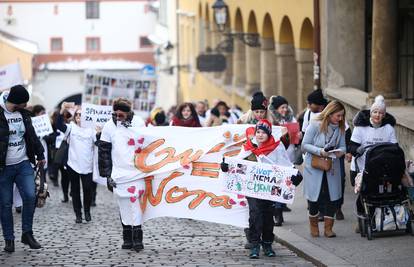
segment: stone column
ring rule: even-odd
[[[276,56],[274,50],[274,42],[273,38],[261,38],[261,52],[260,56],[261,58],[260,63],[261,61],[261,68],[260,66],[261,71],[260,80],[261,88],[266,97],[270,97],[272,95],[277,95],[276,86]]]
[[[259,89],[260,89],[260,47],[253,47],[245,45],[246,55],[246,96],[250,96],[254,90]]]
[[[233,53],[223,53],[226,59],[226,68],[223,73],[222,77],[222,81],[224,85],[231,85],[233,76]]]
[[[246,61],[245,46],[239,39],[235,38],[233,43],[234,47],[233,58],[233,65],[232,63],[233,71],[233,87],[238,88],[243,88],[245,87],[246,79]]]
[[[299,112],[305,108],[307,95],[313,90],[313,49],[296,49],[295,54],[297,66],[297,106],[295,112]]]
[[[397,31],[398,1],[392,0],[374,0],[373,4],[372,53],[372,91],[370,94],[371,98],[381,93],[386,98],[399,98],[397,71],[398,67],[397,48]]]
[[[277,88],[277,94],[282,96],[286,98],[291,106],[295,108],[297,107],[297,70],[295,56],[295,52],[293,44],[280,44],[276,43],[275,48],[276,52],[277,70],[276,74]]]

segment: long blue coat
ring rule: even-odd
[[[305,152],[303,178],[304,176],[304,194],[307,199],[311,201],[316,202],[318,199],[321,187],[323,176],[323,171],[312,167],[311,164],[311,156],[312,154],[320,156],[320,151],[325,145],[325,133],[320,132],[321,121],[313,121],[306,130],[302,143],[302,151]],[[327,172],[327,180],[329,189],[330,199],[332,201],[339,200],[342,196],[341,178],[340,159],[333,159],[331,170]],[[345,140],[345,133],[341,133],[339,142],[335,149],[339,149],[344,152],[346,151]]]

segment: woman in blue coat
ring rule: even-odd
[[[304,179],[304,192],[305,196],[308,201],[309,210],[310,232],[313,237],[319,237],[318,221],[319,205],[325,205],[326,211],[324,218],[325,227],[324,235],[327,237],[335,237],[336,235],[332,230],[334,222],[334,216],[338,207],[338,203],[342,195],[340,157],[343,156],[346,150],[345,139],[345,108],[339,101],[332,101],[326,107],[320,115],[314,120],[311,123],[306,130],[302,144],[302,150],[305,152],[304,169],[303,175]],[[312,166],[312,156],[319,156],[332,159],[332,167],[327,171],[316,168]]]

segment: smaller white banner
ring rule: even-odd
[[[13,64],[2,66],[0,68],[0,90],[8,89],[14,86],[19,84],[23,84],[23,80],[21,72],[19,63],[15,63]]]
[[[49,118],[47,114],[38,116],[32,118],[32,124],[38,137],[43,137],[52,133],[53,133],[53,129]]]
[[[255,198],[280,202],[289,204],[293,203],[295,192],[295,187],[291,181],[291,177],[297,174],[298,170],[291,167],[280,166],[231,158],[232,157],[226,157],[225,162],[229,164],[229,168],[228,172],[220,172],[220,178],[224,183],[224,191]]]
[[[85,128],[95,128],[96,126],[103,127],[106,122],[111,119],[112,115],[112,106],[94,105],[95,104],[83,103],[82,104],[81,126]]]

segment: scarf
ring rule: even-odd
[[[201,125],[198,119],[193,116],[185,120],[183,119],[179,119],[179,118],[175,116],[172,118],[173,124],[171,125],[175,126],[190,127],[201,127]]]
[[[339,142],[340,134],[340,129],[338,125],[329,124],[328,126],[328,130],[325,136],[325,143],[326,143],[324,148],[336,148]]]
[[[251,141],[254,139],[255,131],[255,127],[250,127],[246,129],[246,143],[244,144],[244,148],[246,151],[250,151],[257,156],[262,155],[262,154],[267,155],[276,149],[277,146],[279,145],[280,141],[275,141],[274,136],[270,135],[267,141],[259,146]]]

